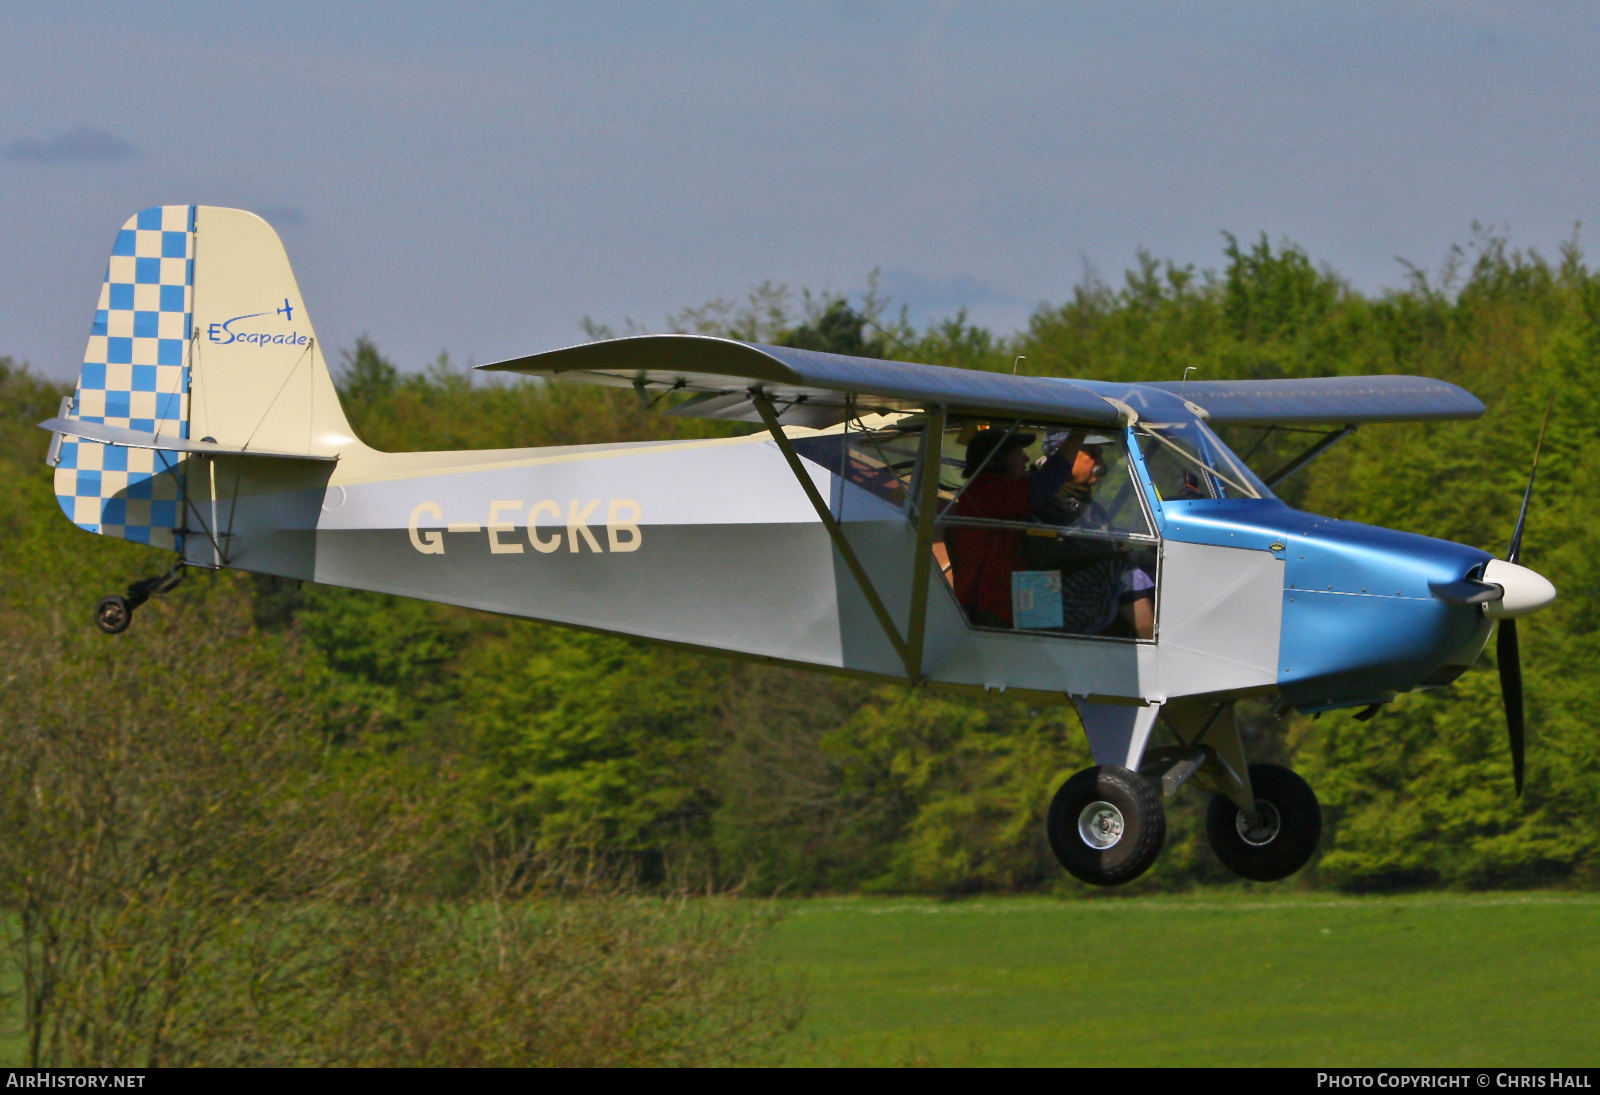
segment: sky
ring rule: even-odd
[[[364,333],[403,368],[421,368],[441,352],[477,364],[583,341],[581,319],[664,329],[670,313],[767,282],[859,294],[870,276],[920,324],[967,308],[972,320],[1008,333],[1042,303],[1060,303],[1090,270],[1116,283],[1139,249],[1205,270],[1222,264],[1223,233],[1293,241],[1365,292],[1401,284],[1404,260],[1433,269],[1481,223],[1548,255],[1600,212],[1600,7],[1573,3],[1204,3],[810,2],[360,3],[0,3],[0,350],[58,379],[75,377],[113,236],[125,218],[147,205],[193,203],[250,208],[279,229],[323,345],[348,347]]]

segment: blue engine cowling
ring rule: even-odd
[[[1163,536],[1180,541],[1271,551],[1285,561],[1278,685],[1285,703],[1310,712],[1382,702],[1395,693],[1449,682],[1477,658],[1492,627],[1477,607],[1449,604],[1433,596],[1431,585],[1453,582],[1479,571],[1492,556],[1482,550],[1429,537],[1323,517],[1291,509],[1275,499],[1164,502]]]
[[[1450,681],[1478,657],[1492,627],[1477,607],[1451,604],[1434,597],[1431,586],[1457,581],[1478,570],[1492,557],[1482,550],[1433,538],[1307,514],[1299,514],[1284,538],[1285,586],[1280,663],[1280,690],[1286,703],[1308,711],[1380,701],[1392,693]]]

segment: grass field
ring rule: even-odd
[[[857,898],[793,902],[770,945],[782,969],[801,974],[809,988],[809,1006],[795,1063],[988,1065],[1593,1066],[1600,1063],[1600,896],[1556,894],[1353,898],[1235,893],[1222,895],[1066,901],[1043,898],[990,898],[956,901]]]
[[[1251,894],[1239,890],[1193,896],[1061,900],[1044,897],[983,898],[949,902],[910,898],[813,899],[789,901],[765,952],[785,974],[800,977],[808,989],[807,1017],[789,1047],[789,1063],[824,1065],[1380,1065],[1592,1067],[1600,1063],[1600,895],[1554,894],[1337,898],[1322,894]],[[19,1064],[23,1054],[11,995],[0,1035],[0,1062]]]

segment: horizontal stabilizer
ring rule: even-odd
[[[651,391],[713,396],[742,395],[743,399],[705,401],[675,409],[679,415],[746,418],[740,404],[756,388],[779,405],[783,423],[818,425],[859,413],[921,410],[934,405],[1050,421],[1107,426],[1125,424],[1125,410],[1072,381],[839,355],[696,335],[657,335],[608,340],[480,366],[484,370],[579,380]]]
[[[1445,381],[1410,375],[1382,375],[1254,380],[1166,382],[1141,384],[1202,406],[1212,424],[1267,425],[1335,425],[1473,419],[1485,413],[1484,404],[1469,392]]]
[[[212,455],[241,455],[329,462],[336,461],[338,456],[267,450],[182,439],[175,437],[65,418],[53,418],[38,424],[40,428],[55,433],[127,448],[146,449]]]

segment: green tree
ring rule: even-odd
[[[364,335],[357,338],[354,351],[347,350],[340,352],[343,362],[337,385],[342,399],[348,403],[371,404],[392,396],[400,381],[399,371],[391,361],[381,355],[369,337]]]

